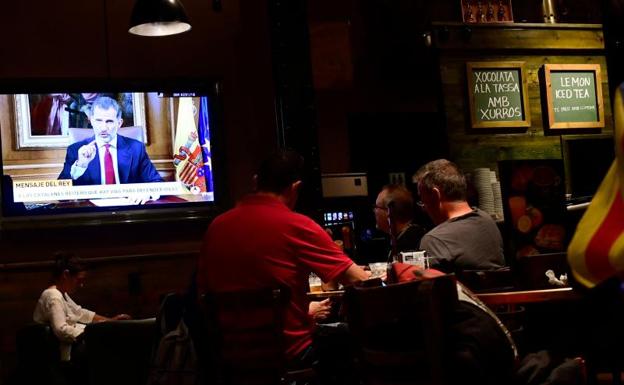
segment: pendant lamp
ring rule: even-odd
[[[179,0],[137,0],[133,9],[131,16],[131,22],[128,32],[136,35],[145,36],[164,36],[177,34],[189,31],[191,27],[182,4]]]

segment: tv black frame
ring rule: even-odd
[[[570,173],[570,159],[572,155],[570,152],[570,142],[574,142],[595,139],[601,140],[606,139],[610,139],[613,143],[613,151],[615,156],[615,142],[614,133],[610,133],[569,135],[561,135],[560,141],[562,158],[564,163],[565,183],[565,193],[571,195],[575,192],[572,191],[572,179]],[[606,174],[602,175],[603,179]]]
[[[167,93],[180,92],[193,92],[210,97],[209,109],[211,136],[211,154],[213,163],[217,166],[212,171],[214,190],[214,202],[198,202],[180,203],[173,205],[160,205],[73,209],[59,209],[52,214],[42,213],[35,213],[23,215],[5,215],[5,211],[2,188],[0,188],[0,233],[16,230],[75,227],[124,224],[146,224],[156,222],[198,222],[205,223],[221,212],[223,207],[227,207],[229,199],[224,170],[226,165],[225,136],[223,121],[222,81],[217,79],[198,78],[152,79],[87,79],[81,78],[49,79],[34,78],[30,79],[18,79],[0,80],[0,95],[62,92],[163,92]],[[0,165],[4,176],[2,153],[0,146]]]

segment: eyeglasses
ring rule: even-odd
[[[100,126],[112,127],[116,125],[118,123],[118,119],[109,119],[105,120],[99,119],[94,119],[90,121],[93,126],[94,124]]]

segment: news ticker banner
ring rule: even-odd
[[[149,196],[190,195],[188,191],[181,182],[132,183],[130,184],[86,185],[74,186],[71,180],[29,180],[27,181],[13,181],[13,188],[14,202],[37,202],[71,200],[86,199],[113,198],[120,198],[134,196]],[[211,200],[211,196],[202,196],[203,200]]]

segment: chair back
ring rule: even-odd
[[[568,274],[568,277],[572,278],[567,259],[567,253],[563,252],[561,253],[550,253],[519,257],[517,259],[515,267],[520,286],[524,289],[535,289],[552,288],[553,286],[548,281],[548,277],[544,274],[548,270],[553,270],[557,278],[562,274]]]
[[[52,331],[49,325],[36,323],[31,323],[18,330],[16,337],[17,363],[16,379],[16,383],[21,384],[27,384],[44,383],[54,385],[68,384],[68,379],[61,366],[60,357],[59,344],[58,340]]]
[[[17,356],[19,360],[23,360],[30,361],[35,360],[56,361],[60,361],[59,344],[49,325],[37,323],[30,323],[18,331],[16,337]]]
[[[90,385],[107,385],[112,384],[123,385],[146,384],[151,352],[156,331],[155,318],[141,320],[129,320],[94,323],[87,325],[84,332],[86,345]]]
[[[200,360],[204,361],[204,366],[215,368],[212,372],[216,377],[208,383],[239,385],[253,384],[258,385],[272,385],[279,384],[285,368],[283,333],[284,311],[289,298],[289,292],[284,289],[264,288],[266,289],[225,292],[207,293],[202,296],[202,303],[205,324],[204,349],[200,348]]]
[[[508,291],[512,290],[517,286],[514,274],[508,266],[497,270],[464,270],[456,273],[458,280],[472,291],[476,293],[494,292],[501,291]]]
[[[447,352],[447,342],[451,313],[458,300],[455,280],[453,276],[442,276],[434,279],[408,282],[373,288],[349,287],[345,293],[344,300],[349,327],[353,334],[365,384],[446,384],[443,366]]]

